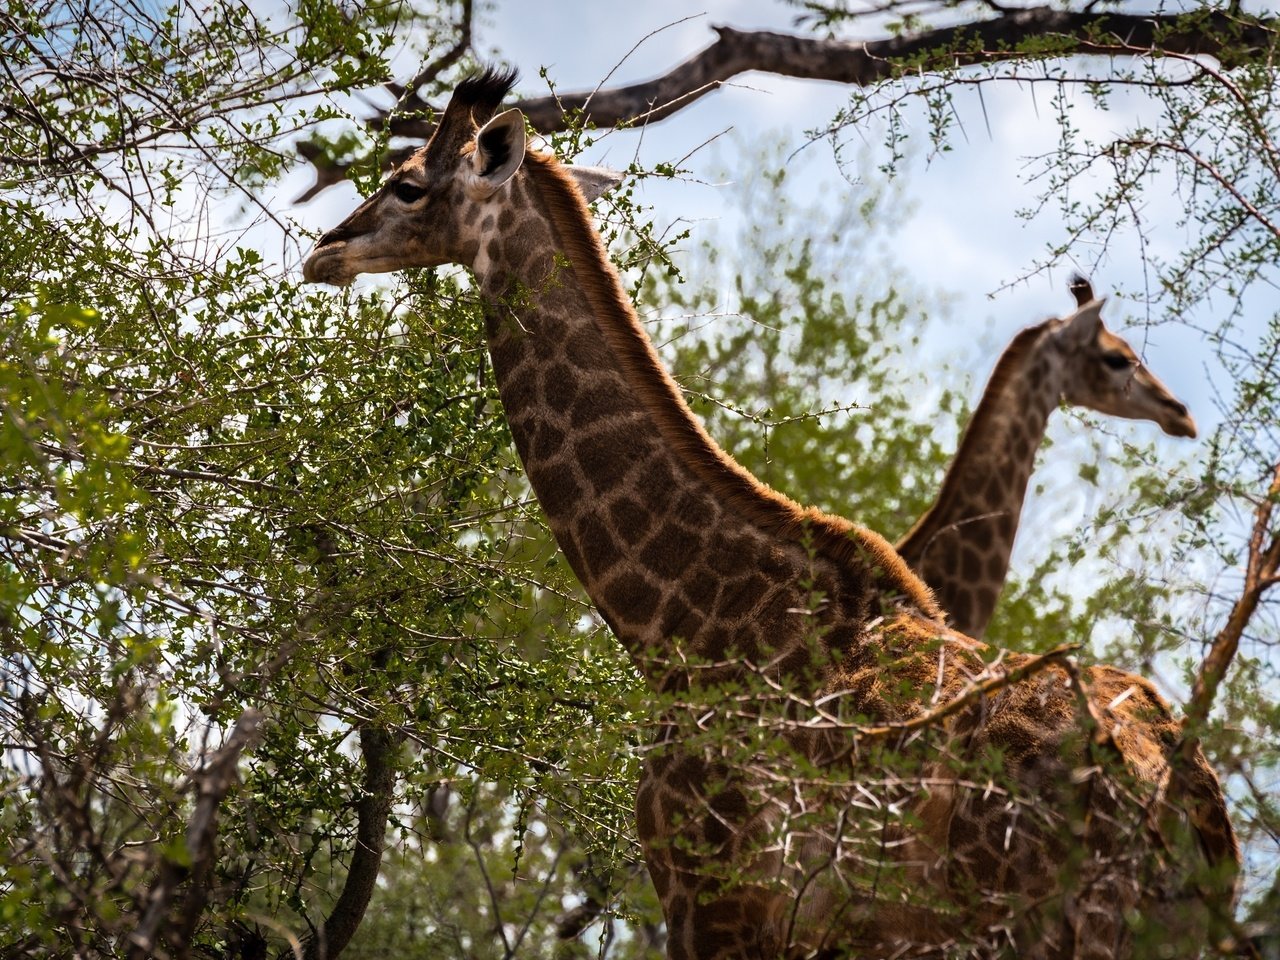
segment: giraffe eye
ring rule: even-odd
[[[1121,353],[1108,353],[1103,355],[1103,362],[1110,368],[1116,370],[1123,370],[1131,367],[1133,363],[1128,357]]]
[[[413,203],[422,198],[427,193],[425,189],[404,181],[401,181],[394,186],[393,191],[397,199],[405,203]]]

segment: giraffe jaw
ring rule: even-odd
[[[348,242],[318,248],[309,255],[303,266],[304,281],[314,283],[322,283],[334,286],[343,287],[351,285],[357,276],[364,274],[388,273],[416,266],[439,266],[439,260],[428,263],[416,263],[407,261],[403,256],[378,256],[362,258],[352,257]]]

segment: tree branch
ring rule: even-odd
[[[399,739],[387,730],[366,726],[360,729],[360,743],[365,766],[361,797],[356,805],[357,815],[356,842],[342,892],[325,922],[305,943],[304,960],[336,960],[349,943],[363,919],[378,878],[395,784],[395,755]]]
[[[398,97],[397,102],[390,112],[392,116],[398,114],[415,97],[422,86],[433,81],[442,73],[455,64],[470,47],[472,40],[472,28],[473,4],[472,0],[463,0],[457,40],[447,51],[424,66],[406,86],[390,83],[385,85]]]
[[[751,71],[865,87],[905,75],[1020,59],[1031,60],[1085,53],[1117,56],[1210,55],[1237,61],[1246,54],[1272,46],[1280,22],[1219,11],[1193,16],[1062,10],[1043,6],[1025,9],[1009,9],[990,19],[871,41],[845,41],[715,26],[716,41],[656,79],[607,90],[595,90],[531,98],[519,104],[535,129],[547,133],[565,129],[582,119],[600,128],[658,122],[670,116],[739,75]],[[316,169],[317,183],[297,200],[302,202],[343,179],[349,164],[334,162],[317,141],[303,141],[297,149]],[[394,110],[377,114],[367,122],[374,129],[390,128],[392,135],[426,141],[434,127],[419,117],[397,117]],[[384,159],[387,168],[402,162],[413,147],[390,152]],[[1042,41],[1034,51],[1021,50],[1019,46],[1032,39]]]
[[[1249,543],[1244,582],[1239,598],[1234,603],[1225,625],[1215,638],[1197,676],[1183,721],[1185,734],[1182,748],[1183,756],[1189,756],[1199,742],[1198,731],[1206,721],[1218,688],[1238,649],[1239,643],[1266,590],[1276,583],[1280,566],[1280,531],[1271,529],[1275,506],[1280,499],[1280,463],[1276,463],[1266,496],[1257,505]]]
[[[164,858],[148,896],[146,910],[131,937],[127,956],[132,960],[141,960],[153,956],[157,942],[169,942],[176,957],[186,956],[195,927],[203,911],[207,893],[207,879],[214,860],[218,808],[235,777],[240,755],[256,742],[263,717],[260,711],[249,707],[240,716],[226,742],[191,780],[197,791],[196,805],[187,827],[185,842],[188,863],[180,863],[169,857]],[[180,886],[188,877],[194,880],[176,917],[171,917],[170,907]]]

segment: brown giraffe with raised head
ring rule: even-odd
[[[1195,437],[1197,428],[1186,407],[1145,366],[1128,343],[1105,328],[1089,282],[1077,275],[1070,285],[1079,309],[1067,319],[1052,319],[1021,331],[1003,352],[964,434],[935,501],[897,545],[898,552],[933,591],[952,628],[974,638],[983,637],[1004,584],[1030,476],[1052,412],[1064,402],[1118,417],[1153,421],[1172,437]]]
[[[1198,856],[1230,873],[1238,855],[1216,778],[1199,753],[1173,778],[1167,759],[1178,729],[1149,683],[1106,667],[1076,671],[1069,661],[1002,655],[945,628],[929,593],[882,538],[847,521],[804,509],[759,483],[711,442],[656,356],[599,238],[579,182],[596,192],[599,178],[576,176],[550,156],[529,151],[519,110],[494,115],[514,77],[488,72],[459,85],[431,139],[311,252],[303,269],[308,280],[345,285],[358,274],[459,262],[473,268],[486,305],[492,366],[515,443],[557,542],[601,614],[655,690],[659,742],[645,762],[637,797],[637,831],[667,921],[669,957],[703,959],[942,953],[961,943],[988,957],[1010,943],[1026,957],[1111,957],[1129,950],[1126,910],[1180,892],[1171,863],[1151,856],[1152,844],[1190,835],[1194,843],[1162,846],[1165,857],[1199,844]],[[1103,776],[1090,752],[1115,751],[1126,759],[1123,777]],[[1079,852],[1068,855],[1057,828],[1072,829]],[[1178,829],[1184,810],[1195,829]]]

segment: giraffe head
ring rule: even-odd
[[[1074,314],[1059,322],[1051,334],[1060,352],[1065,375],[1062,398],[1067,402],[1121,418],[1149,420],[1159,425],[1169,436],[1196,437],[1196,425],[1188,410],[1146,366],[1127,342],[1107,329],[1100,314],[1104,301],[1096,299],[1088,281],[1077,275],[1072,279],[1071,288],[1079,307]]]
[[[483,239],[496,228],[509,199],[506,187],[524,163],[527,147],[524,116],[517,108],[493,116],[515,80],[516,73],[489,71],[466,78],[456,89],[430,141],[390,174],[381,187],[336,227],[322,236],[303,265],[307,281],[345,285],[361,274],[456,263],[474,267],[484,248]],[[589,202],[603,194],[621,179],[615,172],[593,167],[566,167]]]

